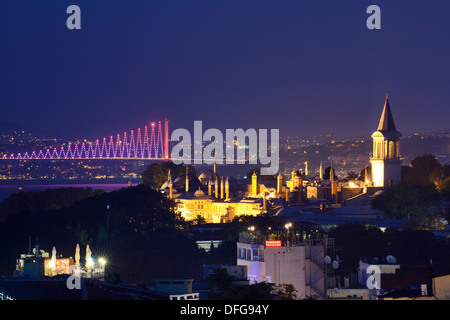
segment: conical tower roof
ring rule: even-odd
[[[390,132],[394,132],[397,131],[396,128],[392,114],[389,102],[388,95],[386,95],[386,99],[382,114],[380,120],[377,130],[378,131]]]

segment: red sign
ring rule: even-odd
[[[266,240],[265,242],[265,246],[268,247],[281,247],[282,245],[282,244],[281,240]]]

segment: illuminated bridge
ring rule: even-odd
[[[44,159],[51,160],[78,159],[109,159],[162,160],[169,160],[169,130],[168,125],[169,121],[165,118],[164,123],[164,135],[161,122],[160,120],[157,125],[151,122],[150,126],[145,126],[143,132],[139,129],[135,133],[132,129],[129,135],[125,131],[122,135],[118,134],[115,138],[111,136],[108,138],[98,139],[94,142],[75,144],[42,150],[37,150],[21,153],[12,153],[4,154],[1,159],[20,160]]]

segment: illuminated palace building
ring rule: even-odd
[[[264,213],[280,216],[295,216],[302,215],[305,210],[309,213],[316,211],[312,207],[316,206],[321,211],[356,206],[360,212],[362,207],[369,208],[370,199],[375,193],[401,181],[401,162],[399,148],[401,133],[397,132],[389,103],[387,95],[377,130],[372,134],[373,142],[373,151],[369,166],[364,169],[364,179],[353,181],[340,181],[335,173],[335,169],[332,163],[325,171],[321,162],[318,176],[309,175],[307,161],[303,173],[294,169],[287,179],[280,173],[272,185],[263,184],[259,182],[259,177],[255,174],[243,181],[217,175],[215,163],[214,169],[202,173],[198,177],[188,173],[173,180],[169,171],[167,180],[160,188],[169,198],[175,201],[177,209],[186,220],[204,219],[206,223],[218,223],[230,221],[235,217],[242,215],[258,215]]]

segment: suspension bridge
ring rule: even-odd
[[[123,160],[127,159],[134,160],[170,160],[169,155],[169,122],[166,118],[164,121],[164,129],[161,120],[157,124],[153,121],[149,126],[145,126],[143,132],[138,128],[137,132],[131,129],[130,133],[117,134],[114,139],[113,135],[108,138],[98,139],[93,142],[86,142],[70,144],[64,146],[39,150],[33,150],[21,153],[5,153],[0,159],[7,160],[53,160],[76,159],[114,159]]]

